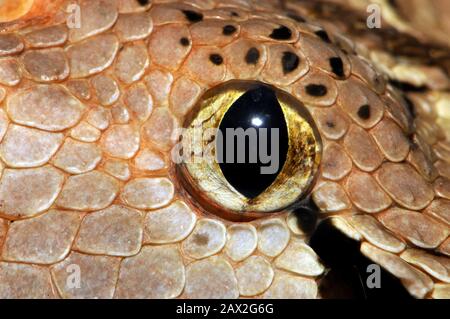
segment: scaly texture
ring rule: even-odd
[[[209,0],[157,1],[141,4],[134,0],[81,0],[81,29],[69,29],[59,13],[47,22],[8,24],[0,35],[0,164],[2,168],[0,187],[0,298],[235,298],[240,297],[273,298],[316,298],[324,266],[307,243],[311,235],[300,230],[295,215],[289,211],[247,223],[232,223],[199,209],[179,186],[170,155],[176,129],[204,91],[230,79],[246,79],[262,81],[276,86],[303,101],[316,122],[323,140],[323,163],[311,197],[321,211],[320,220],[333,216],[336,224],[351,237],[362,241],[361,252],[399,278],[414,297],[449,298],[450,210],[450,107],[449,82],[445,60],[435,60],[426,66],[414,57],[402,59],[395,48],[386,47],[382,31],[369,38],[369,30],[357,33],[356,21],[336,22],[329,15],[343,8],[321,2],[290,2],[283,7],[278,1]],[[411,92],[397,89],[386,80],[397,80],[397,85],[414,73],[411,85],[425,88]],[[81,271],[81,289],[68,285],[73,264]]]

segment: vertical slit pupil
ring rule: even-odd
[[[286,160],[289,143],[288,131],[283,111],[273,90],[266,86],[259,86],[249,90],[236,100],[223,117],[219,129],[223,139],[216,139],[216,153],[219,165],[225,178],[236,190],[249,199],[255,198],[271,185],[281,171]]]

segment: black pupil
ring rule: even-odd
[[[266,86],[259,86],[248,91],[235,101],[223,117],[219,130],[223,139],[217,139],[216,143],[217,157],[220,167],[227,181],[240,193],[250,199],[257,197],[273,183],[282,169],[286,159],[289,145],[288,131],[283,111],[273,90]]]

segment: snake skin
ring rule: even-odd
[[[410,27],[399,31],[394,18],[378,30],[367,29],[365,10],[347,6],[349,1],[201,0],[170,1],[102,0],[81,0],[81,28],[68,28],[67,1],[38,1],[25,18],[0,23],[0,298],[322,298],[319,288],[329,268],[308,244],[313,232],[299,228],[298,216],[291,211],[243,223],[230,222],[200,208],[180,185],[169,152],[176,140],[173,133],[206,90],[232,79],[262,81],[282,89],[305,103],[321,133],[324,157],[310,198],[319,209],[319,221],[327,220],[349,237],[359,241],[361,253],[399,279],[413,298],[450,298],[450,51],[442,36],[425,45],[412,21],[401,22]],[[286,71],[281,61],[286,51],[299,57],[299,65]],[[320,96],[311,95],[305,88],[309,84],[326,86],[326,93]],[[69,284],[73,271],[79,271],[81,279],[78,289]],[[249,51],[256,48],[260,54],[249,62]]]

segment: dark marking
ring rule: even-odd
[[[295,54],[289,51],[285,51],[284,53],[283,51],[282,62],[282,66],[284,74],[287,74],[292,72],[296,69],[298,68],[300,62],[300,58]]]
[[[231,25],[226,25],[225,27],[224,25],[223,31],[223,35],[229,36],[230,35],[234,34],[237,30],[237,28],[235,26]]]
[[[332,72],[338,76],[339,77],[343,77],[345,76],[344,71],[344,67],[342,59],[339,57],[332,57],[334,58],[330,58],[329,62],[332,69]]]
[[[260,53],[258,49],[254,47],[253,47],[249,49],[245,57],[245,60],[247,64],[257,65],[255,64],[257,64],[260,57]]]
[[[371,113],[371,109],[370,105],[366,104],[364,105],[362,105],[357,112],[357,114],[361,119],[366,120],[370,119]]]
[[[330,270],[321,281],[319,289],[322,297],[326,298],[383,299],[412,299],[408,292],[397,278],[381,268],[381,288],[375,289],[368,289],[366,285],[367,278],[371,273],[367,271],[367,267],[375,263],[360,253],[360,243],[346,236],[336,228],[328,221],[323,221],[317,228],[313,234],[309,244],[312,249],[318,254],[320,258]]]
[[[237,12],[233,11],[229,14],[233,17],[239,17],[239,14]]]
[[[194,242],[199,245],[204,246],[208,244],[209,240],[209,236],[206,234],[197,234],[195,235],[194,236]]]
[[[186,47],[190,45],[190,40],[188,38],[184,37],[183,37],[180,39],[180,43],[181,45]]]
[[[217,54],[211,54],[209,57],[210,61],[214,64],[217,65],[221,65],[223,63],[223,59],[221,55]]]
[[[305,89],[308,95],[317,97],[321,97],[325,96],[328,92],[326,86],[319,84],[308,84]]]
[[[285,26],[281,26],[278,28],[274,29],[270,36],[270,38],[277,40],[289,40],[292,36],[292,31],[288,28]]]
[[[287,16],[292,19],[296,21],[301,23],[305,23],[307,21],[304,18],[295,13],[291,13],[293,12],[289,13],[288,12]]]
[[[141,6],[145,6],[149,4],[150,2],[150,0],[137,0],[137,1]]]
[[[336,124],[330,121],[327,121],[326,123],[327,127],[331,128],[335,128],[336,125],[334,125]]]
[[[414,137],[413,134],[409,136],[408,137],[410,146],[412,151],[416,151],[420,149],[420,146],[414,141]]]
[[[216,137],[214,135],[210,136],[207,140],[207,144],[208,144],[216,140]]]
[[[309,196],[299,204],[298,203],[299,207],[294,208],[293,212],[297,218],[298,227],[305,233],[311,233],[315,230],[317,225],[318,217],[320,210],[316,205],[310,196]]]
[[[320,37],[323,41],[327,43],[331,43],[331,41],[328,34],[325,30],[318,30],[320,31],[316,31],[315,34]]]
[[[193,23],[202,21],[203,19],[203,14],[194,11],[188,10],[182,10],[187,20]]]
[[[406,95],[403,95],[403,100],[404,98],[405,104],[407,109],[406,110],[409,114],[412,119],[415,119],[417,115],[417,113],[414,104]]]
[[[423,93],[427,91],[427,87],[425,86],[416,86],[412,84],[405,82],[394,80],[390,80],[389,83],[393,86],[405,92],[412,92]]]
[[[388,0],[389,5],[395,9],[398,10],[399,8],[398,2],[395,0]]]

